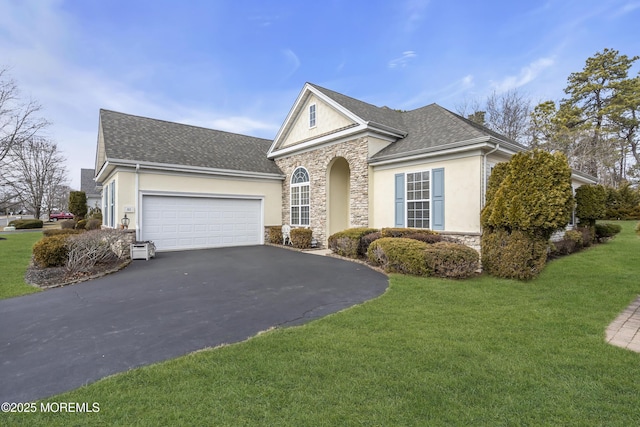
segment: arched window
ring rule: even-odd
[[[310,198],[309,183],[310,181],[308,172],[304,167],[299,167],[292,173],[290,188],[290,201],[291,225],[300,226],[309,226],[309,205]]]

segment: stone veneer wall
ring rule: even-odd
[[[449,238],[459,243],[463,244],[472,248],[481,254],[481,234],[477,233],[466,233],[446,232],[440,232],[441,235]]]
[[[337,158],[342,157],[348,162],[350,170],[350,188],[349,227],[368,227],[368,184],[369,174],[367,161],[368,157],[368,140],[366,136],[346,142],[318,148],[317,150],[292,155],[287,157],[276,159],[275,162],[286,175],[283,185],[282,195],[283,221],[286,225],[290,223],[290,182],[293,171],[298,167],[305,167],[309,173],[310,179],[310,227],[313,232],[313,237],[318,240],[320,246],[325,247],[328,238],[326,234],[327,216],[327,192],[328,166]]]

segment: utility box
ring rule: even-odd
[[[151,258],[155,257],[155,246],[153,242],[150,241],[146,242],[138,242],[131,244],[130,249],[131,259],[134,260],[141,259],[148,260]]]

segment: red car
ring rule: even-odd
[[[74,217],[75,216],[71,213],[65,212],[51,212],[49,216],[49,220],[51,221],[55,221],[67,219],[73,219]]]

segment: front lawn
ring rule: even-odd
[[[627,222],[614,241],[551,262],[538,279],[524,283],[483,276],[462,281],[392,275],[390,289],[378,299],[299,327],[274,330],[239,344],[199,352],[163,363],[114,376],[74,391],[50,398],[47,402],[99,403],[99,413],[4,414],[5,425],[288,425],[292,426],[341,425],[551,425],[576,426],[595,425],[624,426],[637,425],[640,418],[640,354],[605,344],[605,327],[640,293],[640,239],[634,232],[635,222]]]
[[[8,298],[39,291],[35,287],[25,284],[24,279],[25,273],[31,258],[33,244],[42,237],[42,232],[35,231],[33,232],[17,232],[2,234],[1,237],[7,240],[0,240],[0,299]]]

